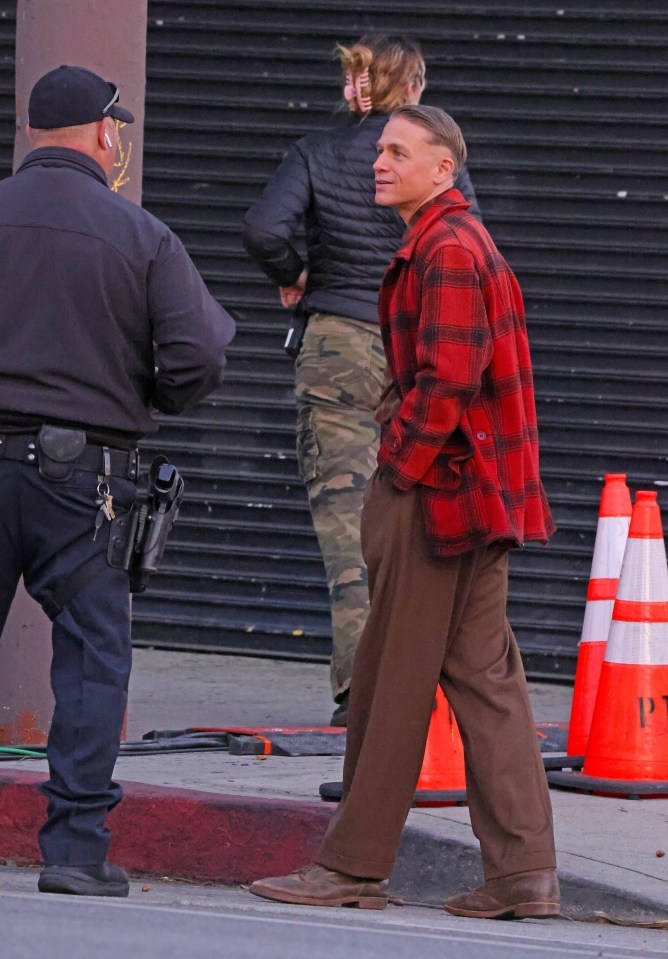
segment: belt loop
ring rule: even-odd
[[[138,449],[129,451],[128,456],[127,477],[132,480],[137,479],[138,469]]]
[[[30,464],[34,464],[37,461],[36,450],[37,445],[35,436],[29,436],[25,449],[25,461]]]
[[[106,446],[102,446],[103,462],[103,480],[107,482],[111,473],[111,457],[109,448]]]
[[[5,454],[6,446],[6,434],[0,434],[0,459],[4,458]]]

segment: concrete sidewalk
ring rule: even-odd
[[[167,875],[198,881],[236,883],[294,868],[313,856],[333,808],[319,800],[318,787],[324,781],[341,780],[341,757],[234,756],[222,751],[120,757],[115,774],[126,786],[126,800],[111,815],[113,857],[139,874]],[[326,665],[146,649],[136,650],[128,716],[127,740],[139,740],[149,730],[197,727],[327,725],[332,709]],[[668,850],[668,799],[632,801],[551,790],[565,915],[582,919],[602,910],[619,918],[668,919],[668,857],[658,853]],[[393,895],[412,902],[442,902],[446,896],[481,881],[479,855],[466,807],[412,809],[392,882]],[[35,836],[44,808],[35,784],[44,778],[44,761],[0,762],[0,857],[19,862],[39,861]],[[571,687],[534,682],[530,690],[537,722],[569,720]]]

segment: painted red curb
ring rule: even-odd
[[[108,824],[113,836],[108,857],[133,873],[234,885],[248,882],[264,876],[283,874],[313,859],[332,814],[330,807],[316,803],[224,795],[200,791],[147,785],[133,782],[123,782],[125,800],[109,815]],[[47,802],[37,787],[44,777],[37,774],[12,770],[0,773],[0,858],[22,864],[35,864],[41,861],[36,834],[44,819]]]

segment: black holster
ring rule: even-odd
[[[164,456],[157,456],[153,461],[148,473],[146,488],[139,492],[131,510],[114,518],[111,525],[107,559],[111,566],[130,571],[130,592],[142,592],[147,589],[149,575],[156,571],[166,545],[167,539],[177,518],[184,490],[184,482],[177,470]]]

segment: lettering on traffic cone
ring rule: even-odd
[[[464,802],[466,798],[466,788],[463,744],[454,714],[439,685],[436,691],[435,703],[431,718],[422,766],[418,781],[415,802],[417,806],[430,805],[445,805]]]
[[[626,474],[606,474],[600,502],[593,557],[578,656],[566,751],[569,756],[585,755],[597,692],[628,533],[632,510],[631,497],[626,481]]]
[[[639,798],[645,796],[668,796],[668,571],[661,519],[656,491],[639,491],[636,496],[604,660],[594,710],[585,760],[582,773],[548,773],[549,784],[603,794]]]

